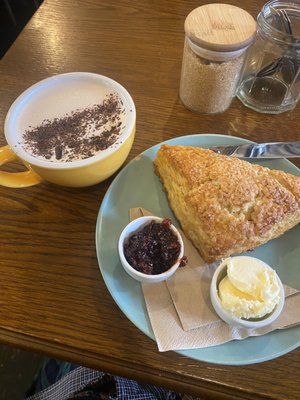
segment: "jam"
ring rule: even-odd
[[[181,245],[176,234],[175,234],[171,228],[171,219],[165,219],[161,222],[157,222],[153,220],[136,233],[129,237],[128,241],[124,244],[124,252],[126,260],[133,268],[142,273],[150,275],[156,275],[165,272],[177,262],[181,249]],[[184,264],[186,262],[182,260]]]

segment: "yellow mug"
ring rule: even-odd
[[[8,145],[0,148],[0,166],[10,162],[20,160],[28,170],[24,172],[14,172],[0,171],[0,185],[8,187],[20,188],[38,184],[44,180],[59,185],[73,187],[85,187],[99,183],[111,176],[119,169],[126,159],[134,142],[136,123],[136,112],[134,103],[128,91],[116,81],[102,75],[86,72],[72,72],[54,76],[43,80],[30,87],[17,98],[10,108],[6,117],[4,131]],[[117,94],[122,106],[122,127],[116,140],[106,148],[87,157],[64,161],[46,159],[30,152],[24,145],[24,133],[32,127],[60,116],[72,114],[76,110],[95,104],[108,93]]]

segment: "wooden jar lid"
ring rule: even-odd
[[[233,51],[244,48],[250,44],[254,37],[256,30],[256,21],[249,13],[242,9],[233,5],[216,3],[218,4],[208,4],[197,8],[190,12],[185,21],[184,27],[187,36],[197,45],[208,50],[223,52]]]

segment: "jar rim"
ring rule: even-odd
[[[204,48],[193,42],[188,36],[187,39],[188,44],[194,53],[203,58],[212,61],[221,62],[236,58],[246,51],[248,47],[244,47],[241,49],[236,50],[232,51],[223,51],[209,50]]]
[[[290,2],[274,0],[269,0],[263,7],[257,17],[257,22],[262,31],[271,36],[274,41],[280,42],[293,46],[299,46],[300,42],[300,35],[296,35],[292,33],[289,33],[278,28],[273,25],[269,21],[273,14],[272,9],[276,12],[278,10],[284,10],[289,16],[293,13],[298,15],[300,21],[300,4],[294,2]]]

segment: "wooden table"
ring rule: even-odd
[[[107,290],[99,270],[95,248],[95,225],[101,201],[113,178],[86,189],[69,189],[45,183],[26,189],[14,189],[0,188],[1,205],[0,290],[0,341],[9,345],[71,361],[112,373],[168,387],[178,391],[214,399],[300,399],[298,386],[299,382],[300,348],[269,362],[239,367],[207,364],[190,359],[173,352],[159,353],[155,343],[136,328],[120,311]],[[46,0],[1,62],[0,117],[2,126],[10,104],[25,88],[42,79],[58,73],[73,71],[90,71],[109,76],[124,85],[133,96],[137,109],[137,135],[128,160],[155,144],[169,138],[194,133],[219,133],[238,136],[256,141],[299,140],[300,105],[294,111],[276,116],[264,115],[251,111],[235,100],[227,111],[219,115],[197,115],[184,108],[178,97],[178,91],[184,34],[183,25],[186,15],[203,2],[194,0],[143,0],[136,2],[125,0]],[[264,1],[253,0],[247,3],[247,10],[256,17]],[[4,144],[6,139],[1,134],[0,145]],[[237,0],[229,2],[238,5]]]

